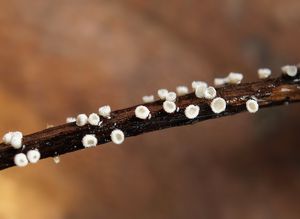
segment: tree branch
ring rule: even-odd
[[[298,68],[298,73],[296,77],[282,76],[277,78],[261,80],[256,82],[248,83],[244,83],[237,85],[227,85],[217,89],[217,95],[225,99],[227,103],[226,111],[217,115],[210,110],[210,100],[202,99],[197,98],[193,93],[178,98],[176,104],[180,109],[179,111],[171,114],[166,113],[162,108],[163,101],[160,100],[149,104],[142,104],[148,107],[152,115],[151,119],[142,120],[135,117],[135,106],[125,109],[115,111],[111,113],[111,119],[102,118],[103,122],[101,126],[95,126],[87,125],[79,128],[75,123],[66,124],[46,129],[23,137],[23,143],[26,147],[17,150],[8,145],[0,144],[0,170],[14,166],[14,158],[15,154],[20,152],[27,153],[28,150],[37,148],[40,151],[42,159],[52,157],[79,150],[84,149],[81,140],[87,134],[95,134],[98,140],[99,145],[110,142],[110,134],[116,128],[121,129],[124,133],[126,137],[134,136],[149,132],[178,126],[189,125],[202,121],[240,113],[246,110],[245,104],[248,99],[255,97],[258,101],[260,108],[271,107],[300,101],[300,76]],[[184,116],[184,108],[191,104],[200,106],[200,112],[197,118],[191,120]]]

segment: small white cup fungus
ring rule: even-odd
[[[125,138],[123,131],[119,130],[120,129],[116,129],[112,131],[111,135],[111,139],[113,143],[118,144],[122,144],[124,142]]]
[[[29,150],[27,153],[27,158],[30,163],[37,163],[40,159],[41,155],[39,151],[36,149],[34,150]]]
[[[71,123],[76,122],[76,118],[72,117],[67,117],[66,119],[66,123]]]
[[[176,104],[174,102],[170,101],[165,101],[163,104],[163,108],[165,112],[170,113],[174,113],[176,109]]]
[[[76,121],[76,125],[79,126],[83,126],[87,124],[88,122],[88,118],[86,114],[79,114],[77,117]]]
[[[182,96],[188,94],[189,92],[188,87],[184,86],[178,86],[177,88],[176,86],[176,91],[178,95],[178,96]]]
[[[186,107],[185,112],[184,112],[186,117],[189,119],[193,119],[197,117],[199,115],[200,107],[195,105],[188,105],[190,106]]]
[[[251,99],[246,102],[246,106],[247,110],[251,113],[256,113],[258,111],[259,107],[258,103],[257,102],[257,101]]]
[[[105,117],[105,118],[109,118],[111,113],[111,107],[108,105],[100,107],[98,111],[99,111],[99,115]]]
[[[218,97],[214,99],[213,100],[210,105],[211,108],[214,113],[218,114],[224,111],[225,111],[226,107],[226,102],[223,98],[219,97]]]
[[[15,155],[14,158],[14,162],[16,166],[20,167],[24,167],[28,165],[28,161],[26,155],[23,153],[19,153]]]
[[[22,137],[24,136],[17,133],[13,133],[11,140],[11,141],[10,143],[13,148],[18,149],[22,147]]]
[[[140,119],[147,119],[149,117],[150,113],[149,109],[146,107],[141,105],[141,106],[136,107],[135,112],[135,116]]]
[[[288,65],[284,66],[281,68],[283,73],[291,77],[295,77],[296,76],[298,71],[297,66],[293,65]]]
[[[262,69],[258,69],[258,73],[257,71],[259,79],[265,79],[269,77],[270,77],[271,73],[271,70],[267,68],[260,68]]]
[[[239,73],[231,72],[227,77],[227,79],[228,83],[233,84],[240,84],[243,78],[243,74]]]
[[[226,79],[222,78],[215,78],[214,81],[214,85],[217,86],[224,86],[222,85],[226,84]]]
[[[168,93],[169,93],[167,89],[159,89],[157,92],[158,96],[161,100],[165,100]]]
[[[197,88],[200,87],[205,87],[206,88],[207,87],[207,83],[202,81],[193,81],[192,84],[192,88],[195,92]]]
[[[3,142],[6,144],[10,144],[11,143],[12,135],[13,137],[13,132],[10,132],[6,133],[3,137]]]
[[[166,100],[168,101],[175,102],[177,97],[176,93],[174,92],[168,92],[168,94],[166,96]]]
[[[152,95],[148,95],[150,96],[143,96],[142,99],[144,103],[149,103],[154,102],[154,96]]]
[[[195,93],[196,97],[200,98],[204,98],[206,89],[207,89],[207,84],[203,82],[199,84],[198,85],[195,89]]]
[[[88,134],[84,136],[82,140],[82,143],[85,148],[94,147],[98,144],[98,141],[96,137],[94,137],[96,136],[92,134]]]
[[[204,97],[207,99],[211,99],[215,98],[217,93],[214,87],[211,86],[207,88],[206,89],[204,93]]]
[[[93,113],[89,115],[88,119],[88,123],[91,125],[95,126],[99,125],[100,121],[100,117],[95,113]]]

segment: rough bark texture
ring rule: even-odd
[[[210,108],[210,100],[202,99],[197,98],[193,93],[178,98],[176,103],[180,110],[171,114],[164,112],[162,108],[162,101],[157,101],[149,104],[145,104],[149,109],[151,113],[151,119],[142,120],[135,117],[134,112],[136,106],[112,112],[112,119],[103,119],[102,126],[95,126],[87,125],[83,127],[79,127],[74,123],[66,124],[43,130],[39,132],[24,136],[23,142],[24,146],[22,149],[16,150],[8,145],[0,144],[0,170],[14,166],[13,158],[15,154],[21,152],[26,153],[28,150],[36,148],[41,152],[42,158],[52,157],[79,150],[84,149],[81,141],[84,135],[89,134],[94,134],[97,136],[99,145],[110,142],[110,134],[113,129],[117,128],[123,130],[126,137],[134,136],[153,131],[167,128],[185,125],[190,125],[202,121],[240,113],[246,110],[245,104],[248,99],[257,98],[260,108],[293,103],[300,101],[300,78],[298,73],[296,77],[283,76],[278,78],[261,80],[250,83],[244,83],[237,85],[228,85],[217,89],[217,95],[225,99],[227,103],[226,111],[220,114],[213,113]],[[185,107],[191,104],[200,105],[200,112],[198,118],[191,120],[186,118],[184,114]]]

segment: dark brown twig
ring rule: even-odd
[[[23,137],[23,143],[26,147],[17,150],[8,145],[0,144],[0,170],[14,166],[14,158],[15,154],[21,152],[26,153],[28,150],[37,148],[41,153],[42,159],[52,157],[79,150],[84,149],[81,140],[87,134],[95,134],[98,140],[99,145],[110,142],[110,132],[116,128],[123,130],[126,137],[134,136],[153,131],[173,127],[193,124],[202,121],[215,118],[237,114],[246,110],[245,104],[248,99],[255,97],[258,101],[260,108],[269,107],[289,103],[300,102],[300,76],[299,71],[296,77],[283,76],[278,78],[261,80],[256,82],[248,83],[244,83],[237,85],[228,85],[217,89],[217,95],[225,99],[227,103],[226,111],[220,114],[213,113],[210,108],[210,100],[202,99],[197,98],[193,93],[178,98],[176,103],[180,110],[172,114],[165,113],[162,108],[162,101],[158,101],[144,105],[148,107],[152,115],[151,119],[143,120],[136,118],[134,113],[136,106],[125,109],[114,111],[111,115],[112,119],[107,119],[103,118],[103,122],[101,126],[95,126],[87,125],[79,128],[75,123],[71,123],[58,126],[43,130]],[[184,108],[191,104],[200,106],[200,115],[195,119],[191,120],[186,118],[184,114]]]

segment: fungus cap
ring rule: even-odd
[[[19,153],[15,155],[14,158],[14,162],[16,166],[20,167],[24,167],[28,165],[28,161],[26,155],[23,153]]]
[[[213,100],[210,105],[211,108],[214,113],[218,114],[224,111],[225,111],[226,107],[226,102],[223,98],[219,97],[218,97],[214,99]]]
[[[82,143],[85,148],[94,147],[98,144],[98,141],[96,137],[94,137],[96,136],[92,134],[88,134],[84,136],[82,140]]]
[[[40,159],[41,155],[39,151],[36,149],[32,150],[29,150],[27,153],[27,158],[30,163],[37,163]]]
[[[186,117],[190,119],[194,119],[195,118],[199,115],[200,107],[195,105],[190,105],[187,107],[186,108],[184,112]]]
[[[163,108],[165,112],[170,113],[174,113],[176,109],[176,104],[174,102],[170,101],[165,101],[163,104]]]
[[[149,109],[146,107],[141,105],[137,107],[136,106],[135,112],[135,116],[140,119],[147,119],[149,117],[150,113]]]
[[[257,101],[251,99],[246,102],[246,107],[248,111],[248,112],[252,113],[256,113],[258,111],[259,107],[258,103],[257,102]]]
[[[207,99],[211,99],[215,98],[217,93],[214,87],[210,86],[211,87],[206,88],[204,93],[204,97]]]
[[[79,126],[83,126],[87,124],[88,122],[88,118],[86,114],[79,114],[76,119],[76,125]]]
[[[111,134],[111,139],[113,143],[117,144],[121,144],[123,143],[125,139],[125,135],[124,135],[123,131],[120,130],[120,129],[116,129],[112,131]]]

